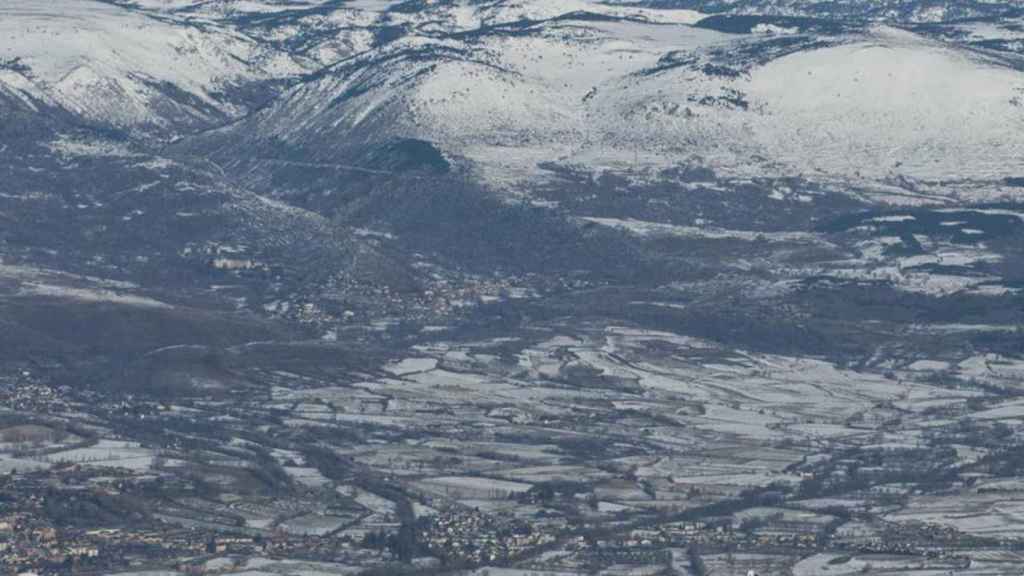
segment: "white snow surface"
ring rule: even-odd
[[[988,178],[1003,175],[1008,163],[1024,151],[1020,130],[1024,121],[1024,111],[1010,102],[1024,86],[1024,77],[1018,72],[964,54],[904,32],[881,28],[872,37],[847,45],[795,54],[768,64],[753,75],[748,88],[753,101],[764,104],[770,112],[765,122],[754,130],[755,138],[772,158],[790,166],[848,176],[867,174],[881,177],[891,173],[926,179]]]

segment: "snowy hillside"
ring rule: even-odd
[[[93,1],[63,0],[41,3],[28,0],[11,0],[0,5],[0,63],[0,83],[4,90],[41,104],[63,108],[96,125],[138,132],[172,135],[193,127],[207,126],[240,116],[248,110],[242,90],[257,82],[294,75],[301,69],[286,55],[269,50],[243,35],[213,25],[195,26]]]
[[[459,166],[505,188],[544,176],[540,164],[555,164],[596,172],[607,170],[647,174],[682,164],[701,164],[728,178],[768,175],[884,183],[892,180],[984,182],[993,197],[1005,193],[1000,182],[1018,172],[1016,162],[1024,151],[1024,75],[1008,57],[910,30],[873,25],[824,28],[809,20],[769,19],[753,22],[707,19],[699,12],[613,6],[582,2],[429,3],[421,10],[377,14],[402,31],[322,70],[261,112],[211,139],[219,146],[273,140],[325,162],[344,161],[355,147],[401,138],[431,142]],[[386,3],[359,2],[345,5],[351,23],[362,6],[386,9]]]
[[[505,190],[545,179],[553,167],[593,173],[611,171],[644,181],[676,166],[700,166],[726,178],[801,176],[821,181],[858,182],[870,188],[908,181],[925,188],[940,182],[967,182],[987,199],[1012,193],[1002,182],[1018,175],[1017,163],[1024,149],[1024,60],[1020,55],[1021,34],[1011,19],[892,27],[877,22],[700,13],[696,3],[510,0],[503,2],[443,1],[249,2],[63,0],[44,3],[14,0],[0,5],[0,34],[12,40],[0,44],[0,93],[18,106],[60,109],[90,125],[127,131],[139,138],[183,139],[180,149],[190,156],[245,149],[247,154],[219,160],[233,166],[300,153],[318,163],[359,164],[367,151],[402,141],[424,142],[458,169]],[[782,4],[759,7],[748,3],[731,7],[734,12],[791,13]],[[839,15],[845,3],[827,3]],[[939,4],[916,3],[919,12]]]

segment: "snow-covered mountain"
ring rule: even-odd
[[[255,115],[193,143],[202,150],[258,144],[265,155],[270,141],[281,151],[327,162],[350,162],[359,149],[399,138],[430,142],[454,164],[507,189],[542,176],[541,166],[561,165],[589,171],[654,172],[682,164],[699,164],[726,176],[772,175],[880,182],[896,179],[987,182],[993,195],[1001,194],[1000,181],[1019,172],[1016,163],[1024,150],[1024,79],[1019,52],[974,45],[970,28],[921,29],[872,23],[826,22],[799,18],[708,16],[691,10],[642,8],[598,3],[440,2],[417,5],[361,2],[343,9],[349,22],[386,22],[395,29],[389,37],[326,66]],[[1015,32],[990,25],[985,34]]]
[[[0,89],[34,109],[41,106],[66,110],[89,124],[140,134],[171,136],[241,117],[266,95],[266,84],[292,76],[303,70],[288,56],[233,30],[211,23],[191,23],[96,1],[35,2],[28,0],[10,0],[0,8]]]
[[[508,191],[545,178],[551,168],[626,173],[640,180],[681,165],[705,167],[724,177],[780,176],[880,184],[894,182],[967,182],[990,198],[1010,193],[1004,179],[1018,175],[1024,144],[1024,60],[1018,15],[1001,9],[996,17],[950,22],[948,17],[886,17],[890,13],[951,9],[944,2],[880,3],[858,19],[848,19],[849,3],[831,2],[800,12],[781,2],[726,5],[668,2],[408,0],[215,2],[62,0],[43,3],[11,0],[0,11],[0,92],[23,107],[58,109],[90,125],[123,131],[139,140],[181,139],[174,149],[186,157],[211,157],[249,173],[258,163],[302,156],[308,163],[362,165],[369,150],[403,151],[402,143],[416,143],[418,153]],[[988,15],[997,6],[955,4],[967,15]],[[830,17],[777,16],[796,13]]]

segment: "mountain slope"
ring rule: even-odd
[[[748,19],[739,28],[719,17],[706,20],[694,12],[666,11],[657,18],[622,7],[551,15],[551,9],[522,12],[537,19],[507,20],[492,15],[456,18],[468,6],[451,3],[447,22],[464,21],[470,28],[410,28],[405,35],[329,66],[246,120],[186,144],[201,153],[245,147],[258,150],[257,157],[296,154],[323,163],[351,163],[359,149],[401,138],[430,142],[459,167],[505,189],[527,184],[544,175],[541,165],[552,163],[595,171],[641,172],[697,163],[734,178],[767,175],[884,182],[899,178],[922,181],[967,180],[985,183],[991,195],[1009,193],[996,183],[1016,173],[1015,161],[1024,149],[1024,76],[1012,60],[907,30],[856,24],[824,26],[818,21],[774,18]]]
[[[237,118],[266,96],[259,83],[286,78],[302,70],[286,55],[269,50],[250,38],[214,24],[194,25],[96,1],[42,2],[15,0],[0,5],[0,35],[7,39],[0,47],[0,61],[7,69],[0,81],[7,91],[16,91],[73,113],[90,124],[145,135],[167,137]]]
[[[1016,192],[999,184],[1018,173],[1014,163],[1024,149],[1024,61],[1013,48],[1016,28],[977,21],[892,27],[854,20],[797,17],[714,15],[656,4],[509,2],[104,3],[96,1],[40,4],[19,0],[3,5],[0,32],[17,40],[0,47],[0,92],[22,109],[60,110],[86,125],[125,132],[138,140],[187,138],[174,149],[183,159],[213,157],[255,186],[282,170],[282,160],[362,167],[453,169],[510,192],[546,179],[552,166],[597,173],[612,170],[641,180],[679,165],[699,165],[725,177],[796,176],[881,186],[897,182],[968,182],[976,197],[1004,197]]]

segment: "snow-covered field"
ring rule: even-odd
[[[417,484],[426,490],[446,495],[457,495],[463,498],[473,498],[508,499],[509,495],[525,493],[531,488],[531,484],[486,478],[472,477],[437,477],[423,480]]]
[[[101,440],[93,446],[63,451],[50,454],[43,458],[44,462],[55,463],[68,462],[89,466],[113,467],[144,471],[151,467],[154,457],[154,452],[133,442],[109,440]]]
[[[904,509],[887,516],[888,520],[899,522],[920,522],[950,526],[966,533],[990,536],[1019,536],[1024,534],[1024,500],[1019,492],[999,492],[987,494],[960,494],[945,496],[920,496],[912,498]]]
[[[279,525],[280,529],[292,534],[321,536],[338,530],[350,522],[350,519],[314,514],[310,514],[289,519]]]

